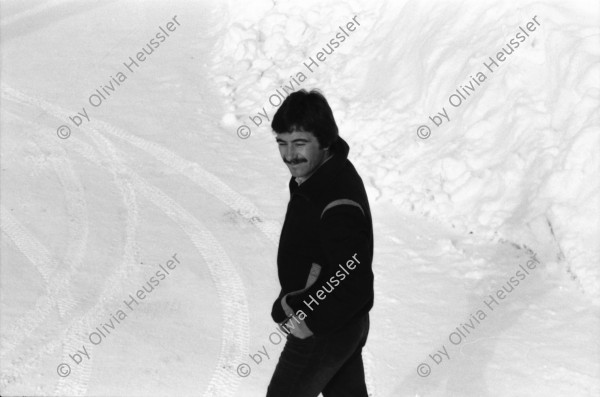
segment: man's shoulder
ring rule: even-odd
[[[346,159],[343,165],[340,169],[338,173],[332,179],[330,187],[330,190],[346,191],[350,191],[354,190],[358,188],[364,188],[364,185],[362,179],[359,174],[350,160]]]
[[[332,177],[323,192],[320,198],[320,205],[324,208],[336,203],[347,203],[352,202],[357,203],[362,209],[365,205],[366,194],[362,179],[351,162],[347,159],[344,164],[340,169],[338,173]]]

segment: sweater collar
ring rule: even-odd
[[[294,178],[298,186],[305,182],[307,180],[312,176],[312,174],[307,177],[298,177]],[[321,164],[313,173],[313,174],[328,161],[333,158],[333,153],[331,152],[330,151],[327,157]]]
[[[345,140],[338,136],[337,141],[331,146],[333,155],[325,162],[306,180],[299,185],[294,177],[290,178],[289,185],[290,195],[298,194],[310,198],[322,191],[328,186],[335,177],[342,169],[347,160],[349,151],[349,146]]]

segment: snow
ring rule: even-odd
[[[263,396],[282,348],[268,313],[278,289],[275,260],[279,234],[287,203],[289,174],[279,158],[269,126],[279,100],[288,90],[320,88],[329,99],[342,136],[350,143],[350,156],[367,186],[374,218],[376,294],[369,340],[363,356],[371,396],[591,396],[600,395],[600,253],[599,104],[600,6],[594,1],[494,2],[322,1],[86,2],[11,0],[1,4],[1,136],[0,395],[144,396],[149,395]],[[162,30],[170,34],[138,66],[124,67]],[[522,31],[530,33],[503,62],[495,55]],[[496,293],[526,268],[530,273],[501,300]],[[340,45],[330,54],[316,58],[332,39]],[[71,128],[68,140],[56,136],[61,124]],[[89,102],[98,89],[105,97],[98,107]],[[136,294],[151,282],[155,287],[142,299]],[[420,125],[430,128],[427,140],[416,135]],[[161,268],[171,272],[163,279],[150,281]],[[174,254],[181,262],[172,270],[167,265]],[[533,269],[526,266],[532,256],[540,261]],[[498,64],[489,70],[491,56]],[[416,372],[428,368],[428,377]]]

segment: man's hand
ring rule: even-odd
[[[282,329],[283,329],[294,336],[300,339],[305,339],[313,335],[313,332],[309,329],[304,320],[301,320],[295,316],[292,316],[285,320],[281,325]]]
[[[304,289],[286,294],[281,300],[281,304],[285,314],[289,317],[279,325],[281,328],[299,339],[305,339],[313,335],[313,332],[309,329],[304,320],[300,320],[295,314],[292,309],[287,303],[287,297],[300,294],[314,284],[320,274],[321,266],[316,263],[313,263]]]

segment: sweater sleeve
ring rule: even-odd
[[[373,295],[373,275],[371,266],[373,249],[369,223],[363,211],[359,205],[339,205],[327,210],[320,221],[319,238],[324,255],[321,272],[315,283],[302,293],[288,299],[288,305],[297,313],[300,309],[306,314],[305,323],[315,335],[326,334],[343,326],[360,310],[367,304],[372,303]]]

